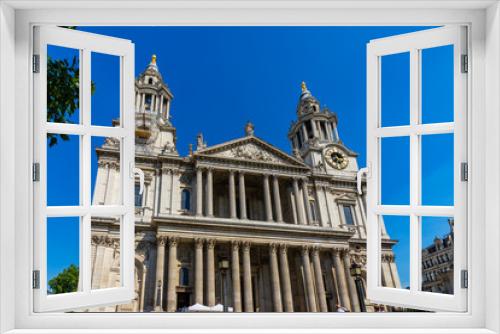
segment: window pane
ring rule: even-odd
[[[122,181],[122,177],[120,165],[120,148],[121,144],[119,140],[115,138],[105,137],[92,137],[91,142],[91,184],[93,196],[92,201],[93,205],[111,205],[122,204],[122,191],[121,187]]]
[[[408,216],[380,216],[380,222],[381,244],[381,286],[406,289],[409,289],[410,283],[410,220]]]
[[[76,206],[80,204],[80,137],[76,135],[61,135],[47,134],[47,206]]]
[[[422,205],[431,205],[454,206],[454,138],[453,134],[441,134],[439,135],[425,135],[421,137],[422,147],[421,151],[422,157]]]
[[[453,122],[454,118],[454,90],[453,61],[453,46],[450,45],[425,49],[421,50],[422,82],[422,123]]]
[[[410,191],[409,187],[410,183],[410,144],[409,137],[390,137],[381,139],[381,204],[386,205],[408,205],[410,200]]]
[[[79,104],[80,84],[79,82],[80,50],[57,46],[49,45],[47,47],[47,122],[78,124],[80,120],[79,111]]]
[[[399,54],[389,55],[381,57],[381,127],[408,125],[410,121],[410,56],[409,52]]]
[[[136,207],[140,207],[142,206],[142,202],[143,194],[140,193],[140,185],[136,184],[134,188],[134,202]]]
[[[440,217],[421,217],[422,235],[422,290],[432,292],[448,294],[453,294],[454,255],[453,230],[454,218]]]
[[[92,52],[91,59],[91,82],[92,86],[91,90],[92,94],[91,113],[91,125],[108,126],[118,125],[120,118],[120,57],[116,56]]]
[[[49,294],[56,294],[74,292],[81,290],[79,286],[80,250],[80,217],[62,217],[52,218],[47,218],[47,279],[48,285],[47,290]]]
[[[91,221],[92,249],[92,289],[99,289],[117,287],[121,286],[120,259],[121,250],[120,249],[120,240],[121,220],[120,216],[92,216]]]
[[[348,205],[343,205],[343,209],[345,221],[346,226],[347,225],[354,225],[354,221],[352,209],[352,206]]]

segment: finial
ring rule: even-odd
[[[156,54],[153,54],[151,58],[151,62],[152,64],[156,64],[156,58],[157,58]]]
[[[248,121],[245,126],[245,132],[246,136],[253,136],[254,134],[254,125],[249,121]]]
[[[189,146],[189,156],[192,156],[193,154],[193,144],[190,143]]]
[[[305,81],[302,81],[301,86],[302,92],[306,92],[307,91],[307,87]]]

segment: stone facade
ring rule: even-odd
[[[197,139],[197,147],[183,158],[176,150],[176,132],[170,120],[170,106],[173,96],[164,82],[154,58],[136,82],[136,166],[144,170],[146,183],[143,195],[136,194],[136,240],[135,277],[136,297],[132,304],[95,309],[101,311],[174,312],[196,303],[211,306],[222,303],[237,312],[333,312],[341,305],[352,311],[361,311],[355,285],[349,269],[354,260],[361,265],[366,278],[366,200],[356,192],[356,174],[358,170],[356,155],[343,144],[338,135],[336,114],[327,109],[322,109],[304,84],[297,108],[297,120],[291,124],[289,135],[294,154],[287,154],[256,136],[253,124],[247,123],[242,137],[209,147],[200,133]],[[95,218],[92,225],[93,243],[93,288],[102,288],[119,285],[118,219]],[[117,142],[108,139],[98,150],[98,171],[93,200],[95,204],[113,204],[119,197],[119,151]],[[382,271],[388,286],[400,287],[391,247],[395,243],[384,233],[383,252],[388,260]],[[375,307],[367,301],[369,311]]]
[[[454,220],[449,218],[450,233],[449,233],[442,237],[435,237],[433,244],[425,247],[422,253],[422,290],[439,293],[453,294],[453,290],[454,283],[453,279],[454,267],[453,257],[454,251],[453,226]]]

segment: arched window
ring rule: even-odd
[[[181,195],[181,209],[184,210],[190,210],[190,191],[187,189],[183,189]]]
[[[148,84],[152,85],[150,84],[153,84],[153,79],[151,78],[149,78],[148,83]]]
[[[188,286],[189,284],[189,269],[185,267],[181,267],[179,275],[179,285],[182,286]]]

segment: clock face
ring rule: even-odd
[[[335,147],[332,147],[327,149],[324,153],[325,159],[329,165],[330,165],[334,168],[339,170],[344,169],[348,166],[349,161],[345,153],[341,150]]]

